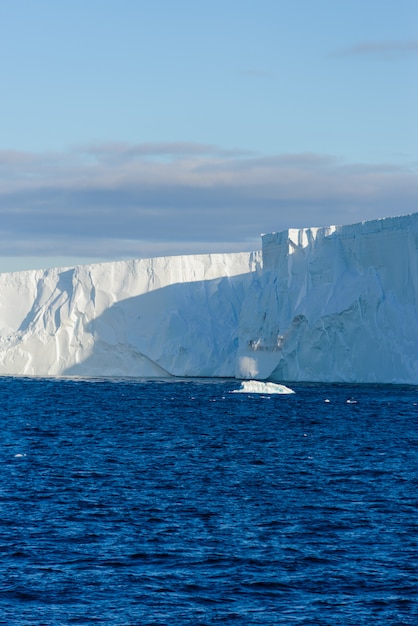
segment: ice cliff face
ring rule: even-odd
[[[149,376],[218,376],[266,379],[274,381],[337,381],[418,383],[418,213],[410,216],[372,221],[350,226],[292,230],[262,236],[262,252],[163,258],[110,263],[72,268],[0,274],[0,375]]]
[[[340,227],[292,230],[263,236],[263,272],[255,275],[243,305],[240,321],[240,344],[237,359],[237,377],[269,378],[274,381],[317,381],[418,383],[418,213],[410,216],[391,218]],[[250,313],[256,302],[256,315]]]
[[[0,374],[52,376],[61,375],[89,376],[233,376],[238,339],[238,320],[242,301],[261,258],[259,253],[187,256],[109,263],[74,268],[0,274]]]

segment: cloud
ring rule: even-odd
[[[341,57],[358,56],[374,58],[384,60],[418,56],[418,40],[410,40],[408,41],[392,41],[370,42],[366,42],[358,44],[336,51],[331,55],[334,57]]]
[[[203,144],[188,142],[160,142],[132,145],[124,143],[98,143],[80,147],[75,151],[83,153],[88,160],[113,163],[138,159],[152,159],[161,160],[182,159],[199,156],[210,156],[231,157],[244,156],[251,153],[247,151],[237,150],[226,150],[210,144]]]
[[[65,152],[39,154],[0,150],[0,249],[3,256],[19,255],[100,257],[109,259],[252,249],[260,247],[259,234],[294,227],[350,223],[367,219],[417,211],[418,175],[416,168],[382,164],[371,165],[348,163],[332,156],[311,153],[264,156],[241,150],[228,150],[215,146],[188,143],[131,145],[111,143],[82,146]]]

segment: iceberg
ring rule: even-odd
[[[222,377],[278,383],[303,381],[418,384],[418,213],[343,226],[291,229],[261,236],[261,250],[253,252],[166,257],[0,274],[0,375],[47,376]]]
[[[169,257],[105,263],[75,267],[0,274],[0,375],[101,377],[107,376],[158,377],[180,376],[229,377],[234,376],[236,347],[238,343],[238,321],[242,301],[254,274],[261,262],[261,253],[225,254]]]
[[[262,236],[262,271],[254,276],[241,310],[236,375],[241,378],[268,379],[274,381],[301,381],[418,384],[418,213],[405,216],[381,219],[340,227],[292,229]]]
[[[232,393],[262,394],[271,395],[271,394],[284,395],[288,395],[296,393],[287,386],[270,382],[265,382],[253,380],[249,381],[242,381],[240,389],[233,390]]]

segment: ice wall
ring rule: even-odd
[[[0,375],[151,376],[201,376],[284,381],[317,381],[418,383],[418,215],[390,218],[341,227],[294,229],[262,236],[262,253],[201,255],[117,262],[72,268],[0,274]]]
[[[240,253],[161,258],[100,264],[73,268],[0,274],[0,374],[49,376],[66,375],[91,376],[234,376],[238,336],[238,320],[242,302],[253,273],[260,265],[260,253]]]
[[[418,213],[410,216],[384,219],[347,226],[315,229],[297,229],[266,235],[262,237],[263,273],[255,275],[241,312],[236,375],[241,378],[269,378],[274,381],[341,381],[405,383],[418,384],[418,274]]]

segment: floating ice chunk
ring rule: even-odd
[[[233,393],[272,394],[294,394],[295,392],[291,389],[282,384],[278,384],[270,382],[264,382],[253,380],[243,381],[241,384],[241,388],[233,391]]]

